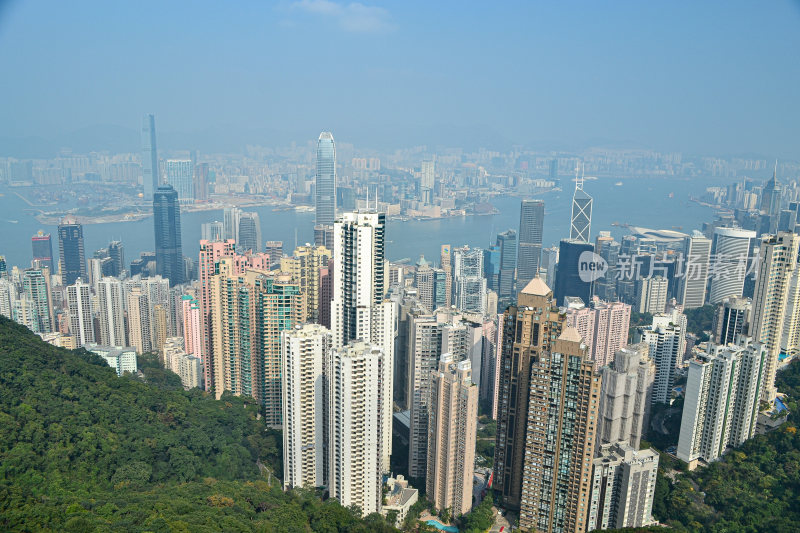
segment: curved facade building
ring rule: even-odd
[[[752,240],[756,238],[755,231],[733,228],[719,227],[714,230],[711,253],[712,265],[710,275],[711,281],[709,299],[709,303],[716,304],[729,297],[742,297],[745,277],[749,263],[752,244]]]
[[[316,175],[315,190],[316,226],[331,226],[334,222],[336,210],[336,198],[335,189],[336,185],[335,174],[335,145],[332,133],[328,132],[322,132],[319,137],[317,148]]]

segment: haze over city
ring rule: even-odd
[[[712,155],[755,154],[768,158],[799,158],[796,126],[800,113],[796,89],[800,82],[800,2],[748,2],[511,2],[484,4],[457,2],[338,2],[322,0],[220,4],[216,2],[72,2],[8,0],[0,3],[0,102],[0,156],[50,156],[59,148],[129,150],[138,143],[139,116],[149,111],[159,118],[161,148],[182,149],[189,145],[204,151],[240,151],[245,144],[269,145],[311,141],[319,130],[335,130],[338,139],[369,149],[392,149],[417,145],[504,148],[514,145],[572,150],[589,146],[619,146]]]

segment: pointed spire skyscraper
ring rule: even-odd
[[[578,176],[578,169],[576,166],[576,188],[573,198],[571,215],[570,238],[572,240],[582,242],[590,242],[590,233],[592,208],[593,198],[583,190],[583,184],[584,180],[583,175]]]

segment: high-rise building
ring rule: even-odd
[[[579,298],[566,297],[569,304],[565,308],[567,325],[576,328],[590,350],[590,355],[597,369],[612,362],[615,352],[623,348],[627,341],[630,322],[631,306],[620,302],[605,302],[594,296],[587,307]]]
[[[590,300],[592,293],[592,282],[585,279],[580,275],[580,263],[582,259],[582,254],[593,251],[593,245],[587,242],[572,240],[560,240],[557,271],[555,276],[554,293],[557,304],[562,305],[565,297],[570,296],[578,297],[585,302]]]
[[[763,395],[760,390],[769,383],[761,379],[768,357],[767,349],[748,338],[742,338],[740,344],[724,346],[712,345],[707,352],[696,352],[696,358],[690,361],[677,453],[678,458],[689,463],[689,469],[694,468],[699,461],[710,462],[724,454],[728,447],[736,447],[754,435],[759,409],[759,397]]]
[[[70,333],[76,337],[78,346],[82,346],[86,344],[95,342],[93,317],[90,286],[82,281],[78,279],[74,284],[67,287],[67,304],[69,320],[69,327]]]
[[[261,228],[259,215],[255,212],[242,212],[240,217],[236,247],[240,254],[248,251],[257,252],[261,252]]]
[[[385,382],[390,372],[383,350],[377,346],[358,341],[345,347],[332,349],[327,364],[328,384],[328,423],[329,427],[328,448],[329,459],[328,490],[330,497],[335,498],[345,507],[357,505],[363,515],[381,511],[382,500],[383,444],[386,440],[383,436],[385,403],[382,396],[387,390]]]
[[[178,200],[181,205],[190,205],[194,203],[194,173],[191,160],[181,160],[171,159],[166,161],[165,166],[166,183],[176,190],[177,194]]]
[[[299,284],[303,302],[302,321],[319,322],[320,298],[320,269],[326,267],[332,256],[331,252],[325,247],[317,247],[309,245],[304,245],[296,248],[292,256],[280,258],[280,271],[291,274],[294,280]]]
[[[518,263],[517,282],[519,287],[525,287],[534,277],[538,277],[541,263],[541,258],[543,227],[545,208],[544,202],[536,200],[522,200],[520,215],[518,253]],[[547,281],[552,285],[552,280]]]
[[[434,304],[435,298],[435,278],[434,271],[429,265],[422,255],[416,265],[416,270],[414,274],[414,285],[417,289],[417,294],[420,302],[427,310],[431,312],[435,310]]]
[[[279,265],[283,256],[283,241],[267,241],[265,244],[265,253],[269,256],[270,260],[270,266],[271,268]]]
[[[32,320],[32,324],[26,324],[30,329],[36,333],[49,333],[55,331],[55,322],[53,314],[53,306],[51,294],[49,275],[49,271],[46,269],[33,268],[24,270],[22,278],[23,295],[30,305],[32,310],[31,316]]]
[[[111,260],[111,271],[110,275],[118,278],[122,277],[126,269],[125,267],[124,246],[121,241],[110,241],[108,248],[108,255]]]
[[[590,488],[588,482],[591,475],[591,459],[595,446],[598,409],[597,401],[600,391],[600,378],[594,371],[578,332],[573,328],[565,327],[560,335],[546,351],[532,361],[525,438],[525,451],[522,476],[519,523],[524,530],[585,532],[589,506]]]
[[[152,200],[154,193],[161,183],[157,150],[155,123],[153,114],[146,114],[143,119],[142,130],[142,179],[144,191],[144,201]]]
[[[669,280],[662,276],[653,276],[635,280],[637,309],[637,313],[644,313],[655,314],[664,312],[666,308]]]
[[[331,308],[333,297],[333,259],[331,259],[326,266],[320,268],[319,275],[320,283],[319,294],[320,298],[319,305],[319,323],[330,329],[332,328],[331,319]]]
[[[34,261],[38,261],[40,266],[48,268],[51,273],[54,272],[53,263],[52,243],[50,233],[46,234],[42,231],[38,231],[37,234],[32,237],[32,255]]]
[[[597,430],[597,445],[608,444],[623,441],[638,451],[649,417],[652,391],[655,375],[655,366],[648,356],[649,349],[648,345],[634,345],[623,348],[616,352],[612,365],[602,367],[601,371],[602,379]]]
[[[733,297],[724,299],[718,306],[713,318],[712,325],[713,336],[712,340],[715,344],[724,345],[735,343],[738,335],[747,334],[748,325],[750,320],[752,305],[750,298],[738,298]]]
[[[756,238],[756,232],[737,228],[717,227],[714,231],[712,243],[711,256],[713,260],[711,265],[709,303],[717,304],[727,297],[742,297],[746,274],[749,266],[752,240]]]
[[[119,279],[112,277],[104,277],[98,283],[98,290],[97,295],[99,322],[100,344],[107,346],[128,346],[125,329],[125,307],[123,286]]]
[[[677,367],[681,363],[685,352],[686,334],[686,316],[675,310],[669,313],[662,313],[653,316],[652,324],[648,326],[641,326],[637,329],[636,342],[645,342],[649,347],[649,356],[656,366],[656,372],[651,403],[668,403],[675,380]]]
[[[283,331],[281,341],[283,366],[281,371],[283,418],[283,489],[298,487],[319,487],[327,484],[328,449],[327,418],[328,397],[326,363],[330,358],[332,338],[329,330],[323,326],[315,324],[308,324]]]
[[[601,445],[599,456],[593,462],[591,486],[592,490],[588,521],[585,531],[628,528],[640,528],[653,524],[652,509],[656,484],[659,459],[659,454],[653,449],[640,450],[624,442]]]
[[[184,295],[181,297],[183,328],[184,348],[187,354],[195,356],[202,360],[203,354],[203,345],[204,331],[203,327],[202,314],[199,301],[191,295]]]
[[[217,221],[205,223],[201,224],[201,240],[213,241],[221,241],[225,239],[225,230],[223,222]]]
[[[119,377],[126,372],[134,374],[138,371],[137,365],[136,352],[132,347],[110,346],[103,346],[93,343],[89,343],[84,347],[88,350],[102,357],[109,366],[115,370]]]
[[[514,281],[517,264],[517,233],[512,230],[508,230],[497,235],[497,244],[500,250],[500,254],[497,291],[499,299],[511,299],[514,295]]]
[[[774,400],[776,392],[774,384],[779,358],[784,326],[786,322],[785,314],[788,302],[794,302],[794,298],[789,298],[793,275],[797,267],[797,260],[800,249],[800,235],[785,232],[777,235],[765,236],[760,243],[756,284],[752,307],[752,318],[749,328],[749,334],[755,341],[763,346],[767,353],[763,386],[761,390],[762,400],[769,402]]]
[[[73,216],[69,215],[62,220],[58,227],[60,260],[59,269],[62,279],[62,286],[73,285],[78,278],[88,281],[84,248],[83,231],[82,226]]]
[[[591,219],[593,199],[583,189],[583,178],[576,178],[576,188],[573,196],[571,216],[570,235],[570,240],[586,243],[590,242]]]
[[[196,201],[205,202],[208,198],[208,182],[209,168],[208,163],[196,163],[196,160],[193,164],[194,178],[194,197]]]
[[[396,302],[386,299],[385,272],[385,214],[373,212],[354,212],[345,214],[334,224],[334,260],[331,311],[331,318],[334,346],[339,349],[356,340],[364,340],[381,347],[389,378],[382,383],[386,390],[381,391],[383,422],[381,436],[384,440],[381,447],[383,471],[388,471],[391,447],[393,367],[395,338]]]
[[[434,191],[435,179],[435,159],[429,159],[427,160],[423,160],[421,166],[421,172],[420,185],[421,189],[426,189],[430,191]]]
[[[557,275],[556,276],[559,259],[559,247],[554,246],[543,249],[541,256],[540,275],[549,287],[555,287]]]
[[[435,507],[440,510],[451,509],[451,516],[456,517],[469,512],[472,506],[475,451],[478,410],[478,389],[471,379],[471,364],[469,360],[456,361],[451,354],[446,353],[441,356],[437,371],[432,372],[428,431],[426,492]]]
[[[137,353],[142,354],[152,351],[151,332],[151,326],[150,307],[147,292],[140,286],[132,286],[128,292],[126,299],[127,305],[128,343],[134,348]]]
[[[178,195],[171,185],[159,186],[154,194],[153,205],[155,238],[156,270],[157,274],[169,280],[171,286],[177,285],[184,282],[184,270],[181,238],[180,207],[178,201]]]
[[[483,250],[476,248],[463,247],[452,250],[453,266],[453,286],[455,299],[454,304],[460,311],[473,313],[484,314],[487,309],[487,283],[483,275]]]
[[[238,239],[239,228],[239,224],[242,211],[235,207],[225,207],[223,214],[223,230],[224,234],[223,236],[224,240],[230,239],[234,240]]]
[[[691,236],[685,238],[682,252],[684,262],[682,276],[679,281],[678,296],[678,303],[682,304],[686,310],[701,307],[705,303],[710,264],[710,257],[712,245],[711,241],[698,231],[694,231]]]
[[[445,306],[449,308],[452,304],[452,268],[451,247],[449,244],[441,245],[440,258],[440,268],[445,272],[445,295],[446,301]]]
[[[780,211],[781,207],[781,202],[782,188],[777,179],[777,162],[772,178],[766,182],[762,190],[760,206],[760,211],[765,214],[771,217],[776,217]],[[776,228],[770,228],[769,231],[774,232]]]
[[[322,132],[319,137],[317,146],[316,161],[315,204],[316,213],[315,226],[333,226],[336,216],[336,158],[334,138],[331,132]]]
[[[210,311],[208,335],[210,342],[205,366],[213,366],[213,372],[206,372],[214,381],[205,383],[208,390],[213,390],[218,398],[226,391],[239,395],[254,397],[262,407],[266,424],[278,427],[282,422],[280,333],[301,322],[301,299],[299,286],[289,274],[255,269],[243,264],[242,256],[223,256],[217,261],[215,274],[208,280],[209,292],[204,308]]]

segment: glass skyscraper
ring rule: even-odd
[[[66,216],[58,227],[60,262],[60,269],[62,276],[62,284],[65,286],[74,284],[78,277],[88,281],[85,258],[82,226],[73,216]]]
[[[142,176],[144,191],[144,199],[149,200],[153,198],[154,191],[158,188],[160,182],[156,141],[154,115],[148,114],[143,116],[142,135]]]
[[[40,231],[32,237],[32,252],[34,261],[38,261],[41,267],[47,267],[51,273],[54,273],[53,266],[53,257],[52,250],[51,235]]]
[[[518,264],[517,281],[518,287],[522,288],[526,286],[530,280],[537,276],[540,266],[545,205],[541,200],[523,200],[521,204],[518,249]]]
[[[497,235],[497,244],[500,249],[500,259],[498,277],[498,294],[500,298],[509,298],[513,295],[514,281],[514,277],[517,264],[517,233],[510,229]]]
[[[592,208],[593,198],[583,190],[583,179],[581,178],[576,183],[576,189],[573,197],[571,219],[570,239],[582,242],[590,242],[590,236]]]
[[[315,196],[316,216],[316,226],[332,226],[336,215],[336,191],[335,164],[336,164],[334,139],[331,132],[322,132],[319,137],[317,149]]]
[[[166,182],[176,190],[180,204],[184,205],[194,203],[194,174],[192,160],[175,160],[171,159],[166,161],[165,168]]]
[[[184,279],[184,270],[181,240],[180,210],[177,191],[170,185],[163,185],[158,187],[155,193],[153,202],[156,258],[156,273],[168,279],[171,286],[182,283]]]

